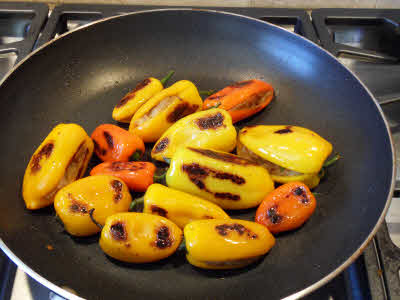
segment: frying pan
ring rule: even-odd
[[[179,9],[147,11],[111,18],[62,36],[34,52],[9,73],[0,87],[0,124],[2,128],[0,210],[1,247],[11,259],[37,280],[67,298],[75,297],[61,287],[69,287],[80,297],[92,299],[122,299],[126,298],[151,299],[296,299],[323,285],[354,261],[374,235],[386,212],[394,185],[394,153],[388,128],[379,106],[371,94],[355,76],[327,52],[305,39],[273,25],[247,17],[214,11]],[[174,80],[187,79],[195,82],[199,89],[221,88],[236,81],[258,78],[270,83],[276,88],[276,99],[262,112],[240,124],[290,124],[312,129],[333,143],[334,150],[344,157],[330,172],[327,179],[316,189],[318,206],[312,218],[299,230],[278,236],[275,248],[259,262],[241,270],[221,271],[200,270],[187,263],[182,251],[159,263],[136,265],[119,263],[103,254],[97,243],[98,237],[74,238],[65,233],[55,221],[53,208],[30,212],[25,208],[21,193],[21,184],[25,168],[34,150],[55,125],[62,122],[74,122],[83,126],[89,134],[101,123],[112,122],[111,111],[116,102],[139,81],[148,76],[161,77],[172,68],[176,71]],[[252,219],[255,210],[231,212],[235,218]]]

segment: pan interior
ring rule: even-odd
[[[338,62],[319,48],[300,37],[268,24],[243,17],[204,11],[170,10],[127,15],[90,26],[59,39],[35,54],[10,75],[0,88],[0,124],[4,131],[0,155],[2,163],[0,200],[0,233],[3,240],[15,255],[40,275],[59,286],[69,286],[82,297],[92,299],[113,299],[130,297],[210,299],[232,298],[275,299],[285,297],[303,289],[324,278],[355,253],[374,228],[385,208],[392,181],[393,162],[390,139],[382,116],[367,90]],[[74,121],[84,127],[89,134],[101,123],[114,123],[110,115],[114,105],[143,78],[150,76],[161,78],[170,70],[177,71],[171,82],[183,79],[192,80],[200,90],[219,89],[234,82],[256,78],[269,82],[276,90],[276,98],[267,109],[239,125],[258,124],[282,124],[302,126],[311,129],[330,141],[343,158],[329,173],[327,178],[316,190],[320,194],[316,213],[301,229],[278,237],[276,245],[267,256],[258,263],[245,269],[221,272],[199,270],[185,262],[185,253],[180,252],[159,263],[143,265],[122,264],[106,257],[97,244],[98,237],[77,239],[68,236],[54,219],[54,212],[51,208],[33,212],[25,210],[21,193],[23,174],[31,155],[55,124]],[[236,218],[252,218],[254,210],[232,213]],[[47,245],[53,246],[55,250],[47,251]]]

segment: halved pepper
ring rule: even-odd
[[[83,128],[76,124],[59,124],[53,129],[37,149],[30,160],[26,169],[23,181],[23,198],[28,209],[38,209],[52,204],[57,191],[71,182],[82,177],[86,170],[89,161],[92,155],[94,146],[92,141]]]
[[[313,131],[298,126],[276,125],[272,126],[266,125],[259,125],[251,127],[244,127],[239,133],[238,137],[237,152],[239,156],[247,158],[256,162],[264,166],[269,172],[273,180],[280,183],[285,183],[295,181],[300,181],[306,183],[310,189],[318,185],[320,180],[318,173],[321,169],[325,161],[332,151],[332,145],[327,141]]]
[[[104,161],[121,161],[125,162],[139,159],[145,151],[145,147],[143,141],[136,135],[113,124],[102,124],[95,129],[92,134],[91,137],[94,143],[94,151],[99,158]]]
[[[131,91],[124,96],[115,107],[112,114],[113,119],[117,121],[126,123],[130,123],[132,117],[141,106],[146,102],[153,96],[162,90],[165,83],[172,75],[175,72],[171,71],[168,75],[161,80],[151,77],[147,78],[142,81]]]
[[[166,181],[168,186],[188,193],[193,194],[213,202],[225,209],[243,209],[257,206],[263,199],[266,195],[274,189],[274,185],[267,170],[251,161],[232,154],[203,148],[184,147],[177,150],[171,161],[170,167],[166,176]]]
[[[242,81],[226,87],[223,89],[205,99],[203,106],[204,110],[214,107],[218,107],[227,110],[231,115],[233,123],[235,123],[252,115],[264,109],[271,101],[274,95],[274,91],[272,86],[265,82],[257,79],[251,79],[253,80]]]
[[[148,187],[154,182],[154,174],[156,170],[155,165],[149,162],[103,162],[95,167],[91,170],[90,175],[98,175],[102,174],[107,175],[111,175],[119,178],[125,182],[130,190],[141,192],[145,192]]]
[[[143,212],[162,216],[167,218],[173,222],[181,228],[184,228],[185,225],[195,220],[208,219],[229,219],[230,217],[218,206],[213,203],[195,196],[158,184],[152,184],[145,193],[144,198],[144,207]]]
[[[201,110],[202,104],[202,100],[195,85],[191,82],[186,80],[182,80],[163,90],[155,95],[139,108],[132,118],[129,129],[129,131],[134,133],[143,139],[144,142],[156,142],[161,136],[173,123],[186,116],[197,111]]]
[[[211,269],[227,269],[240,268],[250,264],[258,260],[272,248],[275,243],[275,239],[265,226],[252,222],[241,220],[232,219],[230,220],[202,220],[189,223],[184,229],[184,233],[187,252],[187,260],[193,265],[200,268]]]
[[[100,232],[100,228],[93,223],[89,214],[92,209],[94,209],[93,214],[94,219],[103,226],[107,217],[119,212],[127,212],[131,203],[132,199],[128,188],[123,181],[116,177],[108,175],[97,175],[83,178],[72,183],[61,189],[55,196],[54,206],[57,214],[63,223],[66,231],[75,236],[88,236]]]
[[[182,240],[183,235],[181,229],[171,221],[163,217],[149,214],[129,212],[131,213],[118,213],[107,218],[106,223],[102,230],[101,237],[99,243],[102,250],[108,255],[118,260],[133,263],[144,263],[158,261],[171,255],[175,252]]]
[[[228,152],[230,152],[236,147],[236,130],[232,124],[232,120],[230,116],[225,110],[219,109],[212,109],[195,113],[181,119],[171,126],[161,137],[156,143],[151,153],[152,158],[158,160],[162,161],[166,158],[171,158],[175,152],[179,147],[188,146],[201,147]]]

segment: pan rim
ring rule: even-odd
[[[371,92],[355,73],[342,63],[332,54],[317,44],[300,35],[271,23],[251,17],[235,13],[228,12],[221,10],[183,7],[181,8],[169,8],[142,10],[109,17],[95,21],[65,33],[45,43],[30,53],[20,61],[11,69],[7,73],[0,81],[0,87],[20,66],[37,53],[56,41],[64,37],[77,31],[83,30],[88,27],[114,19],[130,15],[142,14],[167,11],[197,11],[218,14],[229,15],[254,21],[263,23],[302,39],[307,43],[314,47],[318,48],[326,54],[327,54],[348,71],[361,85],[365,89],[375,105],[384,123],[389,138],[392,155],[392,177],[389,191],[384,208],[373,229],[356,251],[334,270],[318,281],[309,286],[282,299],[283,300],[291,300],[298,299],[307,295],[324,285],[340,274],[345,269],[360,256],[367,245],[374,237],[383,222],[390,205],[395,187],[396,173],[396,156],[392,136],[388,122],[385,117],[381,107]],[[0,237],[0,247],[11,260],[26,273],[37,281],[58,294],[68,299],[84,300],[82,298],[53,283],[32,269],[13,253]]]

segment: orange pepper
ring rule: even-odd
[[[91,170],[90,175],[111,175],[120,178],[129,188],[131,190],[139,192],[145,192],[150,185],[153,184],[153,179],[156,169],[155,165],[149,162],[105,162],[98,165]]]
[[[235,123],[252,115],[262,110],[270,103],[273,98],[274,92],[273,87],[267,83],[253,78],[252,80],[244,81],[228,86],[205,99],[203,103],[203,110],[215,107],[221,108],[227,110],[231,115],[233,123]]]
[[[279,187],[267,195],[256,211],[255,221],[265,226],[273,233],[277,233],[294,229],[299,227],[308,220],[313,213],[316,207],[316,199],[307,186],[301,182],[290,182]]]
[[[92,134],[91,137],[94,143],[94,151],[99,158],[104,161],[121,161],[126,162],[132,160],[136,160],[141,157],[145,150],[144,144],[140,137],[130,132],[112,124],[102,124],[95,129]]]

